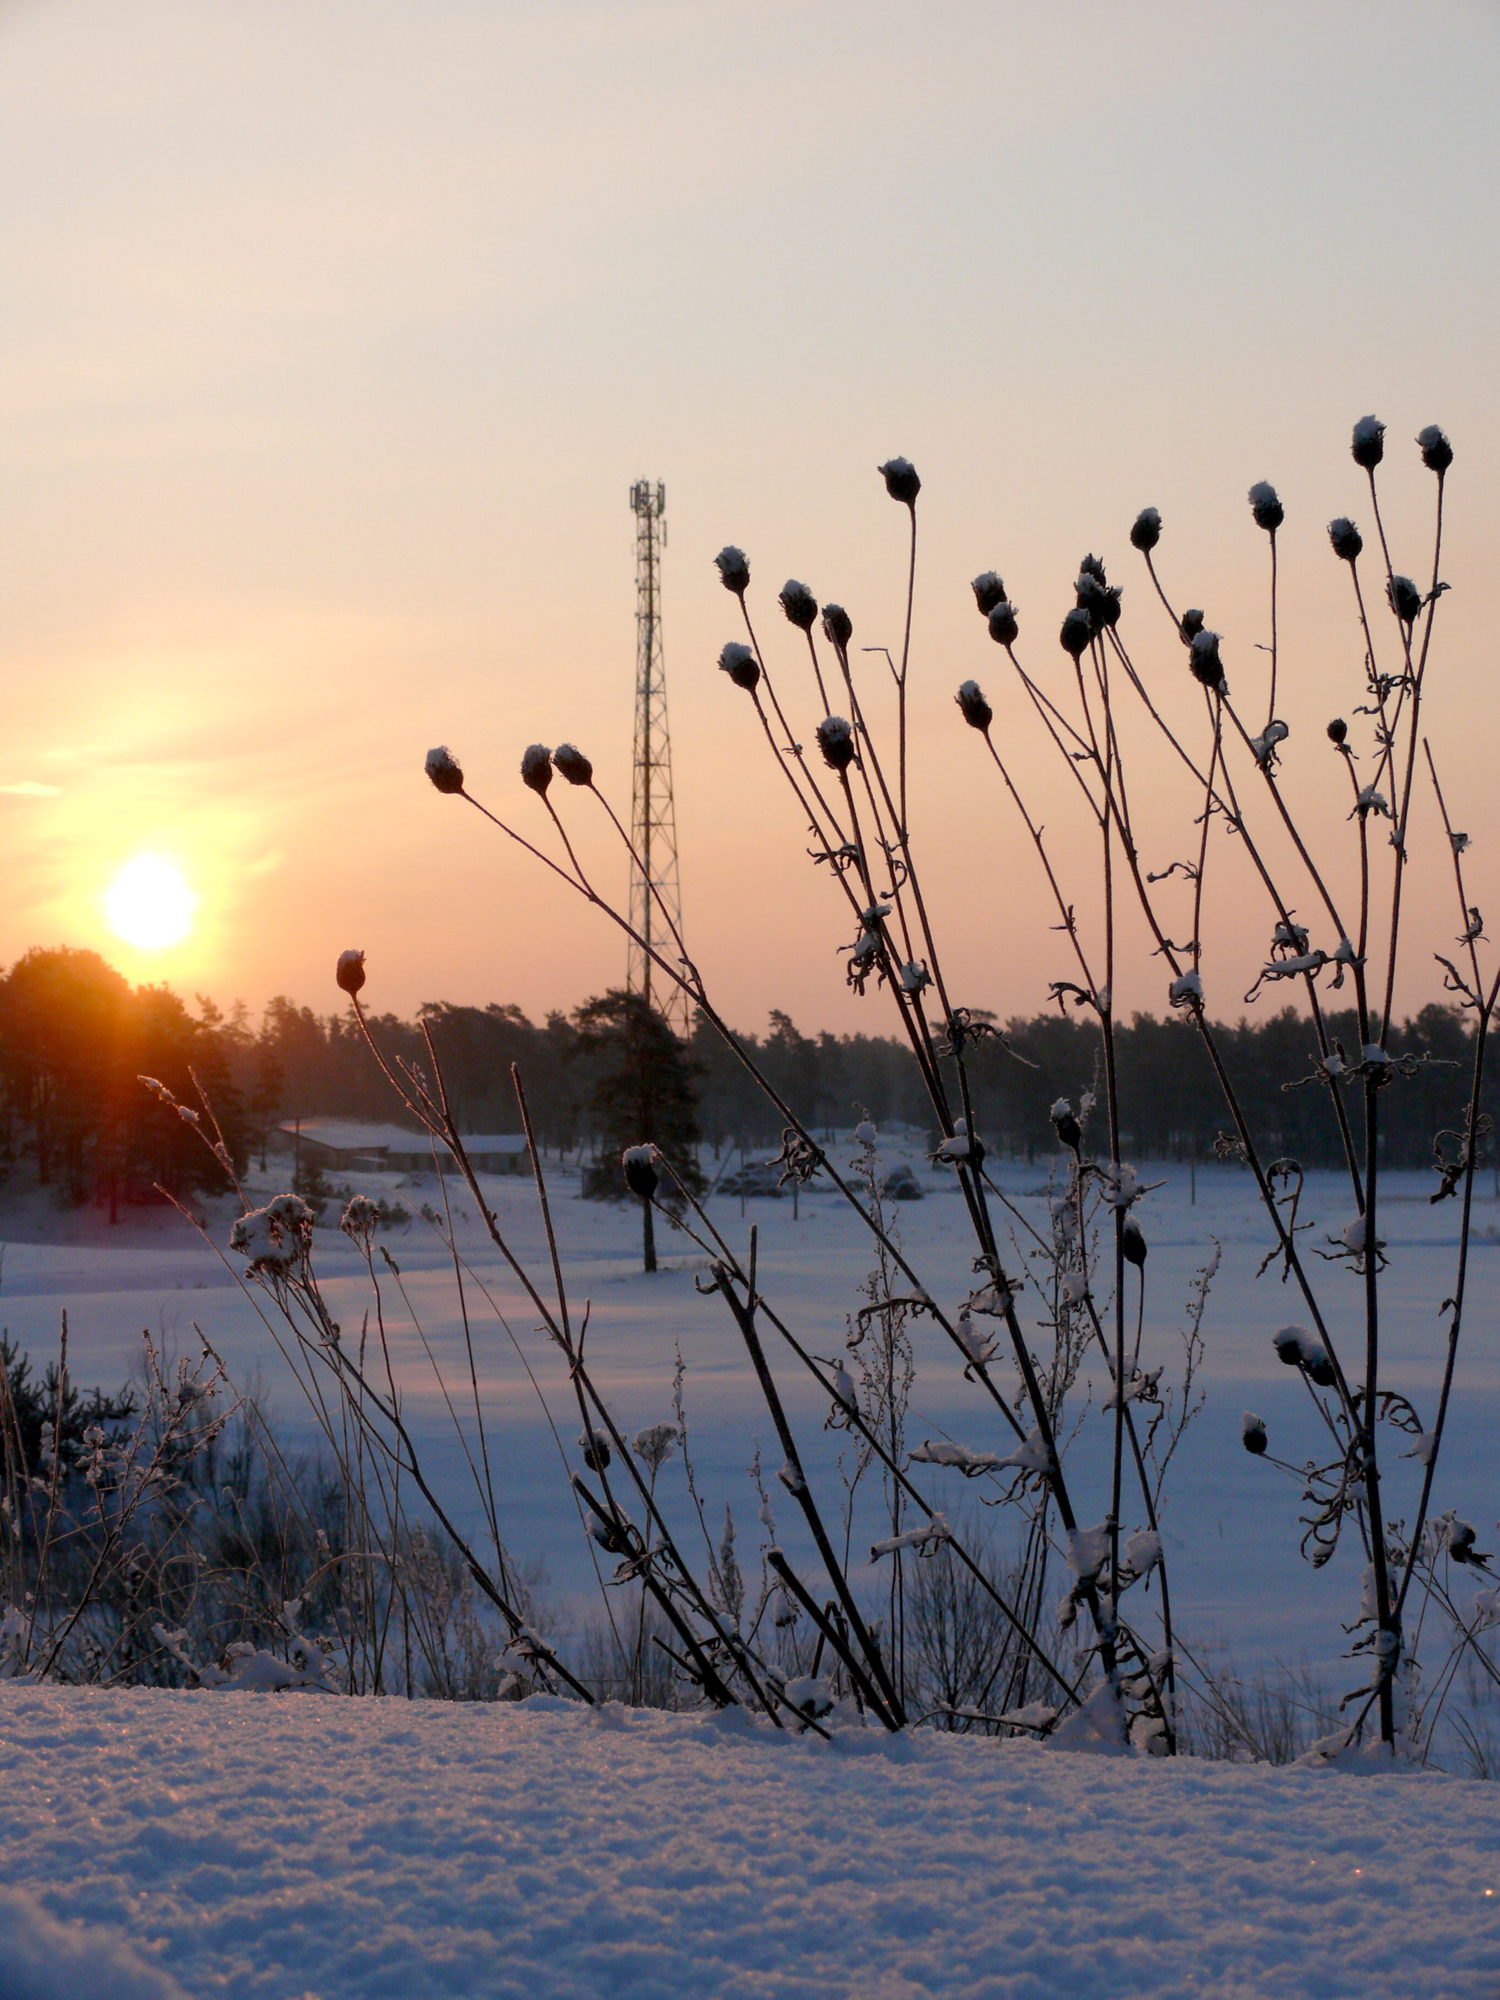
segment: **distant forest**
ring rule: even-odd
[[[132,987],[92,951],[33,950],[0,977],[0,1176],[24,1166],[67,1201],[145,1199],[153,1181],[178,1191],[222,1184],[223,1175],[191,1126],[136,1081],[149,1074],[191,1105],[195,1074],[211,1098],[236,1165],[261,1152],[279,1122],[328,1115],[402,1123],[401,1110],[348,1015],[322,1015],[278,996],[255,1023],[241,1006],[226,1014],[201,995],[191,1008],[163,986]],[[428,1065],[428,1034],[461,1126],[472,1133],[518,1129],[509,1065],[520,1065],[539,1136],[548,1150],[586,1156],[599,1149],[600,1054],[574,1016],[556,1012],[537,1025],[513,1004],[476,1007],[434,1002],[413,1021],[379,1015],[371,1026],[385,1055]],[[787,1014],[773,1011],[764,1034],[743,1034],[745,1052],[813,1128],[846,1128],[861,1116],[925,1127],[929,1121],[910,1048],[889,1037],[801,1033]],[[1053,1100],[1098,1088],[1098,1029],[1073,1013],[1010,1021],[970,1051],[970,1073],[979,1133],[992,1153],[1046,1158],[1057,1145],[1048,1116]],[[1198,1036],[1187,1021],[1138,1015],[1117,1031],[1125,1150],[1137,1158],[1211,1158],[1229,1124]],[[1335,1163],[1336,1131],[1322,1086],[1309,1081],[1316,1051],[1311,1026],[1291,1009],[1218,1029],[1220,1044],[1264,1157],[1291,1156],[1309,1166]],[[1392,1052],[1418,1060],[1389,1086],[1382,1139],[1390,1165],[1419,1166],[1431,1161],[1434,1135],[1460,1122],[1473,1037],[1455,1010],[1430,1004],[1392,1036]],[[780,1120],[730,1051],[700,1022],[686,1049],[706,1144],[775,1148]],[[1360,1041],[1353,1013],[1331,1016],[1331,1030],[1352,1056]],[[1488,1113],[1500,1111],[1500,1088],[1486,1086]]]

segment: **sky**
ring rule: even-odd
[[[1429,731],[1456,820],[1474,833],[1472,893],[1495,900],[1496,650],[1484,595],[1500,554],[1500,389],[1496,385],[1500,11],[1490,0],[1017,4],[512,0],[131,0],[0,0],[0,853],[0,965],[35,945],[93,946],[131,976],[258,1007],[277,992],[331,1012],[338,952],[365,949],[374,1006],[513,1001],[537,1017],[623,980],[620,934],[421,772],[430,745],[449,743],[487,806],[545,833],[516,769],[528,742],[578,742],[622,816],[628,807],[635,633],[632,479],[666,484],[664,620],[685,932],[723,1012],[750,1029],[780,1006],[806,1028],[888,1030],[887,1010],[845,988],[846,922],[741,696],[714,667],[739,618],[711,565],[726,540],[750,553],[753,613],[809,742],[818,706],[775,594],[789,575],[849,607],[860,646],[900,639],[906,528],[874,468],[905,453],[923,476],[911,696],[912,832],[955,1000],[1028,1015],[1071,970],[1035,857],[951,694],[976,675],[1071,900],[1094,922],[1098,848],[974,610],[967,579],[993,565],[1020,608],[1023,662],[1060,688],[1057,628],[1085,550],[1125,585],[1123,633],[1166,710],[1201,731],[1178,644],[1126,538],[1138,507],[1161,508],[1163,583],[1222,630],[1231,688],[1263,703],[1269,551],[1244,502],[1251,481],[1274,479],[1285,503],[1278,607],[1287,788],[1347,900],[1356,847],[1323,723],[1360,702],[1360,635],[1323,524],[1344,511],[1371,522],[1348,431],[1369,410],[1390,425],[1382,498],[1397,568],[1430,572],[1433,483],[1410,440],[1433,421],[1454,439]],[[1204,924],[1210,1011],[1234,1016],[1269,942],[1267,911],[1217,828]],[[188,935],[164,949],[130,947],[109,928],[109,886],[143,852],[178,866],[197,902]],[[1456,911],[1425,794],[1418,806],[1404,1007],[1435,997]],[[1154,867],[1192,852],[1197,805],[1157,743],[1125,724],[1144,851]],[[627,863],[593,799],[563,802],[599,888],[624,897]],[[1166,979],[1132,920],[1122,919],[1116,1004],[1162,1011]]]

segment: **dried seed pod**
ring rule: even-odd
[[[982,573],[974,578],[971,585],[980,614],[987,617],[998,604],[1005,600],[1007,594],[1002,580],[994,570]]]
[[[656,1164],[657,1155],[655,1146],[647,1144],[628,1147],[622,1155],[622,1164],[626,1183],[631,1192],[645,1200],[650,1200],[656,1192],[660,1179]]]
[[[988,615],[988,628],[991,636],[999,645],[1011,646],[1018,635],[1018,623],[1016,609],[1010,602],[1003,600],[994,605]]]
[[[1268,1440],[1266,1426],[1264,1420],[1254,1413],[1245,1411],[1242,1422],[1242,1442],[1245,1450],[1252,1455],[1259,1456],[1266,1454]]]
[[[523,754],[520,769],[523,783],[544,798],[552,780],[551,749],[547,746],[537,743],[527,747]]]
[[[797,628],[806,631],[810,630],[818,614],[817,601],[807,586],[794,579],[789,579],[779,594],[779,601],[788,620]]]
[[[603,1472],[611,1462],[610,1440],[603,1434],[590,1429],[580,1433],[578,1441],[585,1466],[596,1472]]]
[[[1417,440],[1424,464],[1427,468],[1440,475],[1450,467],[1453,461],[1452,445],[1443,430],[1438,425],[1428,425],[1418,435]]]
[[[1190,669],[1195,678],[1212,690],[1221,690],[1225,684],[1219,649],[1220,637],[1218,633],[1204,628],[1195,635],[1190,646]]]
[[[338,959],[336,969],[336,984],[352,997],[360,992],[366,981],[364,951],[351,949],[342,952]]]
[[[760,668],[750,647],[740,642],[728,642],[722,650],[718,662],[719,669],[727,674],[735,686],[748,691],[756,689],[760,676]]]
[[[445,746],[438,746],[428,751],[425,762],[426,774],[438,792],[450,795],[460,793],[464,786],[464,775],[457,761]]]
[[[816,739],[825,761],[831,769],[841,773],[846,772],[854,760],[855,750],[852,727],[846,719],[838,716],[830,716],[817,726]]]
[[[1286,1325],[1277,1330],[1273,1337],[1273,1345],[1278,1358],[1285,1366],[1296,1367],[1301,1366],[1305,1331],[1298,1325]]]
[[[906,458],[897,456],[889,460],[878,468],[884,477],[888,494],[895,500],[909,506],[914,505],[920,491],[921,483],[916,470]]]
[[[1328,532],[1331,544],[1337,557],[1353,564],[1363,550],[1363,539],[1354,522],[1347,517],[1338,517],[1329,523]]]
[[[841,651],[846,650],[852,635],[852,621],[843,607],[835,603],[825,604],[822,613],[822,629],[829,642]]]
[[[1125,1260],[1137,1269],[1143,1268],[1147,1258],[1148,1247],[1142,1231],[1133,1217],[1127,1217],[1122,1229],[1122,1249]]]
[[[1076,606],[1088,615],[1091,634],[1095,634],[1104,628],[1103,606],[1108,593],[1105,585],[1090,569],[1080,569],[1075,585]]]
[[[959,688],[955,698],[967,723],[976,730],[988,731],[993,720],[993,712],[977,682],[973,680],[966,680]]]
[[[1304,1350],[1304,1363],[1308,1377],[1315,1385],[1326,1388],[1334,1387],[1337,1379],[1335,1370],[1327,1351],[1320,1345],[1313,1343]]]
[[[1131,528],[1130,539],[1132,546],[1142,553],[1148,553],[1156,547],[1160,539],[1162,525],[1159,510],[1154,507],[1146,507],[1141,510]]]
[[[1049,1116],[1060,1142],[1076,1154],[1082,1143],[1082,1128],[1067,1099],[1058,1099],[1051,1107]]]
[[[1327,725],[1327,734],[1331,742],[1338,746],[1342,747],[1347,740],[1348,728],[1346,721],[1342,718],[1336,718]]]
[[[1422,593],[1411,578],[1395,574],[1387,582],[1387,599],[1393,611],[1400,621],[1410,627],[1420,615],[1423,603]]]
[[[1076,661],[1088,647],[1093,633],[1092,621],[1086,610],[1075,607],[1066,614],[1059,633],[1059,641],[1065,651]]]
[[[558,746],[552,753],[552,761],[555,768],[570,784],[587,787],[592,784],[593,768],[590,760],[574,746],[565,743]]]
[[[1185,645],[1191,646],[1192,642],[1204,629],[1205,616],[1202,610],[1197,608],[1191,608],[1184,611],[1179,622],[1180,637]]]
[[[1107,585],[1107,577],[1103,561],[1090,553],[1080,563],[1080,576],[1089,576],[1102,588]]]
[[[749,560],[741,549],[733,545],[725,545],[714,559],[725,588],[743,599],[750,580]]]
[[[1367,470],[1374,470],[1382,462],[1385,425],[1373,415],[1367,415],[1358,420],[1352,430],[1351,453],[1356,464]]]
[[[1284,523],[1284,508],[1273,485],[1262,480],[1249,489],[1248,498],[1255,524],[1272,535]]]

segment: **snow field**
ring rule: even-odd
[[[1125,1995],[1474,2000],[1500,1990],[1500,1789],[1474,1781],[1075,1756],[1029,1744],[948,1737],[792,1739],[745,1722],[612,1709],[594,1715],[550,1699],[491,1706],[153,1690],[68,1689],[0,1684],[0,1883],[36,1901],[0,1903],[0,1994],[7,2000],[208,2000],[428,2000],[429,1995],[574,2000],[898,2000],[1108,2000]]]
[[[1174,1164],[1142,1162],[1148,1193],[1135,1211],[1150,1245],[1144,1367],[1179,1368],[1182,1305],[1194,1272],[1220,1244],[1223,1255],[1205,1315],[1204,1406],[1168,1479],[1163,1527],[1182,1635],[1247,1673],[1310,1663],[1336,1694],[1354,1685],[1342,1627],[1359,1609],[1360,1564],[1345,1550],[1322,1572],[1299,1559],[1298,1488],[1241,1450],[1241,1412],[1253,1408],[1270,1424],[1273,1449],[1296,1461],[1322,1451],[1320,1428],[1294,1375],[1277,1360],[1270,1336],[1299,1306],[1273,1270],[1256,1278],[1269,1236],[1249,1175],[1229,1167]],[[52,1210],[6,1218],[0,1320],[41,1365],[55,1353],[59,1314],[68,1309],[75,1379],[116,1384],[138,1365],[142,1326],[176,1352],[196,1352],[195,1321],[225,1357],[236,1384],[268,1395],[279,1435],[298,1450],[315,1443],[305,1404],[229,1265],[173,1214],[147,1211],[122,1229]],[[716,1519],[728,1499],[752,1555],[755,1508],[745,1470],[757,1437],[772,1465],[770,1421],[723,1305],[693,1292],[693,1247],[664,1229],[660,1245],[671,1268],[650,1279],[639,1271],[639,1217],[631,1208],[578,1200],[575,1174],[552,1169],[554,1210],[573,1309],[591,1303],[590,1364],[625,1433],[669,1417],[674,1347],[681,1342],[694,1453]],[[551,1430],[505,1329],[483,1303],[476,1312],[476,1358],[495,1475],[501,1529],[521,1562],[545,1564],[544,1626],[562,1631],[599,1612],[591,1565]],[[715,1199],[710,1208],[728,1238],[742,1247],[758,1226],[760,1284],[812,1352],[837,1354],[872,1260],[868,1234],[837,1196],[820,1191],[789,1201]],[[1439,1304],[1451,1289],[1456,1205],[1428,1206],[1432,1174],[1387,1175],[1384,1232],[1390,1246],[1383,1380],[1410,1395],[1430,1422],[1441,1355]],[[1435,1499],[1489,1532],[1496,1515],[1491,1440],[1500,1417],[1500,1204],[1481,1187],[1458,1391]],[[881,1134],[882,1166],[911,1164],[928,1198],[895,1207],[896,1224],[925,1282],[952,1305],[971,1286],[972,1243],[951,1176],[931,1167],[909,1134]],[[391,1344],[406,1415],[446,1502],[474,1533],[479,1514],[422,1339],[393,1300]],[[953,1437],[976,1451],[1009,1446],[947,1344],[915,1322],[919,1364],[908,1436]],[[566,1444],[579,1427],[565,1375],[530,1306],[479,1231],[466,1190],[455,1197],[463,1250],[531,1362]],[[428,1230],[416,1223],[383,1238],[402,1267],[406,1293],[450,1382],[468,1376],[449,1260]],[[793,1362],[772,1354],[782,1394],[824,1499],[836,1503],[838,1434],[821,1430],[828,1402]],[[370,1295],[355,1251],[332,1226],[317,1231],[316,1263],[331,1307],[346,1326],[357,1327]],[[484,1182],[504,1234],[533,1272],[547,1272],[546,1248],[530,1183],[504,1176]],[[1301,1213],[1317,1245],[1347,1222],[1348,1186],[1336,1174],[1310,1173]],[[993,1162],[994,1174],[1027,1215],[1043,1218],[1050,1163]],[[1097,1521],[1106,1485],[1097,1414],[1073,1460],[1082,1506]],[[1335,1333],[1355,1339],[1361,1287],[1342,1269],[1326,1274]],[[924,1484],[955,1522],[975,1497],[957,1472],[924,1472]],[[1389,1469],[1395,1514],[1413,1504],[1417,1467],[1397,1459]],[[364,1191],[437,1199],[435,1183],[398,1188],[398,1177],[353,1176]],[[793,1510],[779,1509],[778,1526],[794,1562],[811,1563]],[[285,1162],[255,1183],[258,1201],[285,1186]],[[679,1506],[680,1465],[665,1469],[666,1504]],[[211,1216],[213,1242],[226,1245],[232,1209]],[[1031,1288],[1021,1294],[1024,1322],[1041,1304]],[[847,1134],[832,1147],[839,1159],[856,1150]],[[881,1530],[861,1518],[864,1543]]]

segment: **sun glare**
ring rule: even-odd
[[[197,900],[178,867],[154,854],[139,854],[123,866],[105,896],[105,911],[111,929],[124,941],[140,949],[156,949],[179,942],[189,930]]]

